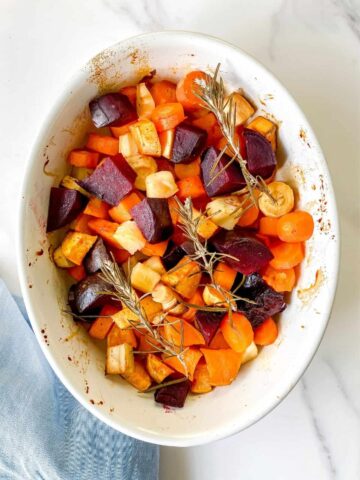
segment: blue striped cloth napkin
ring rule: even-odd
[[[26,313],[21,299],[14,301],[2,280],[0,282],[0,479],[6,480],[158,480],[159,460],[159,447],[136,440],[119,433],[98,420],[79,404],[58,380],[47,363],[38,345],[27,319]]]

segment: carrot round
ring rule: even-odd
[[[231,315],[227,314],[222,321],[220,327],[223,334],[225,340],[234,351],[239,353],[243,353],[253,340],[253,330],[251,324],[247,318],[243,315],[239,313],[232,313]]]
[[[286,292],[284,291],[290,292],[294,287],[296,281],[296,277],[295,272],[293,268],[285,269],[275,269],[269,265],[266,269],[263,275],[263,278],[269,286],[271,286],[275,291],[280,292]]]
[[[301,263],[305,255],[304,251],[304,247],[302,243],[292,243],[278,242],[274,245],[270,246],[270,250],[274,257],[269,263],[272,268],[279,269],[289,269],[294,267]]]
[[[254,335],[254,341],[256,345],[264,346],[272,344],[276,339],[278,335],[278,329],[276,324],[274,320],[270,317],[264,321],[261,325],[255,328]]]
[[[282,241],[291,243],[296,242],[302,242],[308,240],[312,236],[314,228],[314,222],[312,216],[308,212],[302,211],[296,211],[291,213],[287,214],[280,218],[277,224],[277,233],[279,237]]]
[[[206,80],[206,74],[201,71],[192,71],[183,77],[178,84],[176,90],[176,95],[177,101],[183,105],[184,109],[189,111],[194,110],[202,106],[202,101],[196,96],[196,92],[199,92],[199,87],[197,84],[197,80]]]
[[[231,349],[223,349],[215,350],[202,348],[201,351],[204,355],[209,375],[209,383],[213,386],[222,386],[229,385],[236,377],[240,368],[242,358],[242,354],[236,352]]]
[[[166,80],[165,80],[154,83],[150,89],[150,92],[154,100],[156,105],[160,105],[162,104],[175,102],[177,101],[176,96],[176,84]]]
[[[259,233],[263,235],[272,236],[273,236],[277,237],[278,233],[277,232],[277,227],[279,220],[278,218],[268,217],[261,217],[259,223]]]
[[[192,325],[186,321],[182,319],[175,317],[171,316],[167,316],[165,322],[163,329],[163,337],[172,344],[180,346],[182,341],[181,337],[183,336],[183,346],[186,347],[194,345],[204,345],[205,341],[203,335]]]
[[[151,115],[151,119],[154,123],[158,132],[161,132],[175,128],[175,127],[185,119],[184,110],[182,104],[178,102],[172,103],[164,103],[156,106]]]

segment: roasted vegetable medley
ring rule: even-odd
[[[47,228],[49,233],[64,227],[63,241],[54,247],[53,260],[58,267],[67,271],[73,282],[69,290],[69,308],[74,319],[86,328],[90,337],[106,343],[105,375],[120,375],[140,392],[154,392],[156,402],[175,407],[182,407],[188,394],[209,393],[214,387],[229,385],[237,376],[241,366],[258,356],[259,348],[272,344],[278,337],[278,320],[275,316],[286,308],[284,292],[291,292],[296,284],[296,268],[304,259],[304,244],[312,235],[314,226],[311,214],[296,209],[293,190],[286,182],[276,180],[277,125],[272,120],[256,113],[256,109],[243,92],[227,92],[217,67],[214,75],[199,71],[188,72],[177,84],[149,76],[139,82],[93,99],[88,106],[96,130],[88,134],[85,145],[70,152],[68,159],[70,174],[64,177],[60,185],[51,187]]]

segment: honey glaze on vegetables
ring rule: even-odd
[[[68,303],[73,318],[87,328],[90,337],[106,342],[105,370],[107,375],[120,375],[140,392],[154,392],[155,401],[172,407],[183,407],[187,395],[206,393],[218,386],[229,385],[238,375],[241,365],[256,358],[259,348],[273,343],[279,334],[275,315],[286,309],[285,292],[291,292],[296,283],[296,268],[304,259],[304,244],[312,235],[314,226],[311,214],[295,209],[293,189],[287,184],[276,180],[277,126],[267,118],[258,115],[250,101],[238,92],[227,93],[217,66],[214,75],[199,71],[189,72],[176,84],[151,78],[94,99],[88,104],[94,126],[101,130],[89,133],[85,146],[71,152],[68,159],[72,171],[50,193],[47,232],[68,226],[64,239],[54,250],[53,259],[58,267],[66,270],[75,281],[69,290]]]

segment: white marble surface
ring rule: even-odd
[[[312,124],[324,149],[333,177],[342,227],[342,264],[337,295],[330,323],[319,351],[301,382],[276,410],[256,425],[239,435],[208,446],[186,449],[163,448],[161,459],[161,480],[221,480],[225,478],[249,480],[264,478],[278,480],[330,479],[355,480],[360,478],[360,308],[359,297],[360,257],[359,241],[360,139],[360,0],[221,0],[141,0],[0,0],[0,136],[2,173],[0,177],[0,273],[14,293],[19,292],[15,263],[16,204],[19,187],[30,147],[43,119],[55,97],[61,92],[63,80],[101,49],[124,38],[143,32],[165,29],[180,29],[206,32],[237,44],[258,59],[277,75],[298,101]]]

